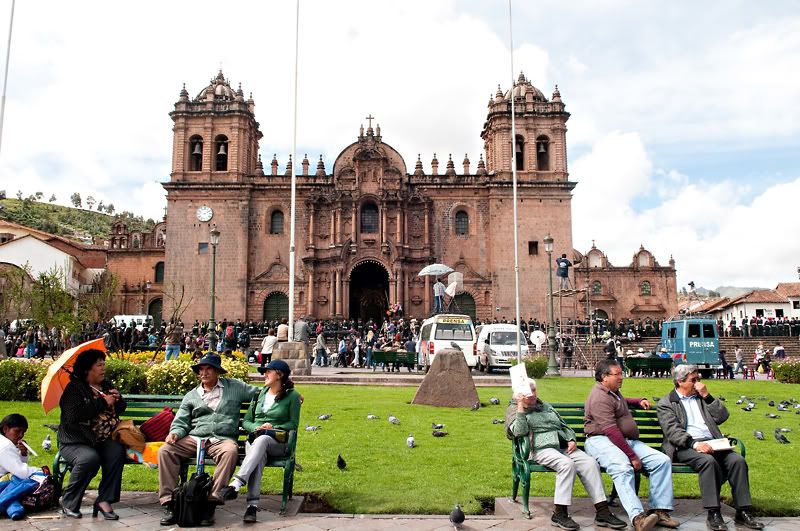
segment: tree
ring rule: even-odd
[[[97,211],[99,212],[103,212],[104,210],[104,204],[102,200],[98,202]]]
[[[8,263],[0,265],[0,316],[10,320],[13,319],[30,317],[30,291],[33,281],[30,275],[30,266],[26,263],[22,268]]]
[[[82,205],[82,201],[81,197],[79,193],[75,192],[70,196],[70,200],[73,206],[79,209]]]
[[[49,202],[52,203],[56,201],[57,199],[55,194],[52,194],[50,197]]]
[[[708,297],[711,298],[718,298],[722,295],[718,292],[713,290],[710,290],[708,293]]]
[[[113,203],[110,203],[106,205],[106,211],[109,215],[113,215],[115,210]]]
[[[65,328],[69,331],[75,331],[79,329],[80,323],[75,306],[75,300],[66,288],[65,274],[63,268],[55,267],[48,271],[39,273],[32,285],[30,293],[31,317],[39,324],[48,329],[54,327]]]
[[[93,279],[89,291],[81,295],[79,299],[79,313],[83,321],[99,321],[106,322],[112,315],[112,300],[119,284],[119,278],[113,273],[106,270],[96,275]]]
[[[34,193],[36,200],[39,201],[42,199],[43,195],[43,193],[39,191],[38,191]]]
[[[96,202],[95,198],[91,195],[86,197],[86,202],[88,209],[92,210]]]
[[[16,196],[18,200],[22,200],[23,194],[24,193],[20,190],[19,189],[16,195]]]

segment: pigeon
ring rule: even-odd
[[[753,408],[749,405],[747,406],[742,408],[743,411],[748,411],[746,412],[752,411]]]
[[[778,410],[776,411],[780,411],[785,412],[790,410],[786,407],[782,405],[778,405],[776,409]]]
[[[332,414],[323,414],[319,416],[318,415],[318,420],[322,420],[322,421],[330,419],[332,416]]]
[[[767,399],[767,397],[765,396],[760,396],[759,395],[758,400],[762,401],[766,401]]]
[[[494,418],[493,420],[492,418],[492,424],[502,424],[505,422],[501,419]]]
[[[776,419],[780,418],[780,416],[772,413],[768,413],[765,415],[767,418]]]
[[[388,418],[388,421],[393,424],[398,425],[400,424],[400,420],[396,417],[395,416],[390,414]]]
[[[445,425],[444,424],[432,422],[431,427],[433,428],[431,429],[438,430],[443,429]]]
[[[472,411],[475,411],[479,409],[481,405],[479,400],[475,402],[471,408]]]
[[[52,444],[51,438],[49,433],[48,433],[42,442],[42,447],[44,450],[49,452],[51,450]]]
[[[743,403],[743,400],[742,399],[738,399],[736,402],[737,405],[739,405]]]
[[[367,417],[367,419],[371,420],[375,420],[379,419],[379,417],[373,414],[368,414]]]
[[[726,400],[727,399],[723,396],[719,396],[718,399],[721,401],[725,402]]]
[[[763,432],[758,430],[754,430],[753,433],[754,437],[759,440],[764,440],[764,436]]]
[[[301,472],[303,471],[303,467],[297,462],[295,462],[295,469],[297,472]]]
[[[449,434],[445,431],[435,430],[431,434],[435,437],[443,437]]]
[[[491,397],[489,400],[491,404],[495,405],[499,405],[500,404],[500,400],[499,399],[495,397]]]
[[[461,347],[456,343],[453,341],[451,341],[451,347],[457,350],[462,351]]]
[[[465,515],[461,508],[459,504],[456,504],[454,508],[451,512],[449,518],[451,522],[457,527],[465,521]]]
[[[780,430],[783,433],[788,433],[792,431],[790,428],[781,427]]]
[[[774,433],[775,438],[779,443],[784,444],[788,444],[790,441],[781,433],[780,429],[776,429]]]
[[[768,406],[773,407],[775,406],[775,402],[772,400],[771,400],[768,402]]]
[[[339,454],[336,462],[337,466],[341,471],[345,470],[347,465],[346,462],[343,457]]]
[[[411,434],[407,437],[406,444],[409,448],[414,448],[415,446],[415,440],[413,434]]]
[[[321,426],[312,426],[308,425],[305,427],[305,431],[316,431],[321,429]]]

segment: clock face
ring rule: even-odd
[[[211,220],[213,216],[213,212],[210,206],[203,205],[198,208],[196,212],[196,216],[199,221],[203,222],[207,222]]]

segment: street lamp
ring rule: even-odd
[[[548,234],[544,239],[545,250],[548,256],[548,289],[549,293],[548,302],[548,340],[549,360],[546,375],[551,376],[559,376],[560,374],[558,363],[556,359],[556,346],[554,317],[553,298],[552,267],[553,237]]]
[[[209,350],[215,351],[217,342],[215,318],[215,283],[216,255],[217,247],[219,243],[220,231],[213,224],[210,234],[210,243],[212,247],[211,289],[210,315],[209,326],[209,332],[207,336],[209,344]]]

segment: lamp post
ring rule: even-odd
[[[548,290],[549,294],[548,301],[548,340],[549,360],[546,375],[551,376],[560,376],[559,366],[556,357],[556,345],[554,319],[553,296],[552,271],[552,266],[553,238],[548,234],[544,239],[545,250],[548,256]]]
[[[209,350],[215,351],[217,342],[215,318],[215,281],[216,259],[216,252],[220,236],[220,232],[214,224],[210,232],[210,243],[212,247],[211,289],[210,313],[209,326],[209,332],[207,336],[209,344]]]

